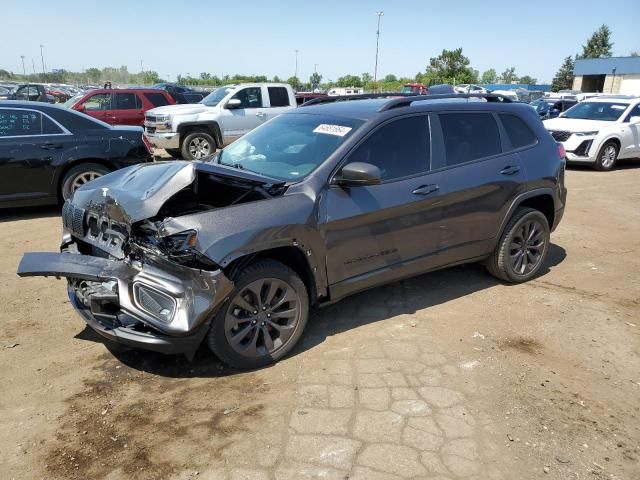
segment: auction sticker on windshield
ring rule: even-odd
[[[315,133],[320,133],[333,135],[343,137],[350,132],[353,128],[344,126],[327,124],[320,124],[312,131]]]

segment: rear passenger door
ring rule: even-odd
[[[444,185],[441,189],[443,214],[440,261],[445,264],[461,261],[488,253],[488,247],[499,233],[505,209],[518,192],[521,184],[525,177],[522,163],[517,152],[512,148],[498,120],[498,116],[490,112],[466,112],[440,113],[434,120],[434,137],[441,139],[443,150]],[[534,140],[529,146],[536,144],[535,136],[520,118],[509,114],[509,120],[516,123],[516,128],[524,127]]]
[[[266,120],[266,115],[263,100],[263,93],[261,86],[244,88],[235,93],[229,100],[234,99],[240,100],[240,106],[230,109],[222,107],[221,115],[221,123],[225,144],[230,143],[236,139],[260,125]]]
[[[97,93],[88,97],[79,107],[83,107],[82,112],[92,117],[110,124],[115,124],[115,117],[112,111],[112,99],[110,93]]]
[[[293,105],[290,104],[289,92],[286,87],[274,86],[266,87],[269,100],[269,107],[264,110],[266,114],[266,119],[268,120],[290,109]]]
[[[112,106],[113,110],[111,112],[114,118],[114,124],[123,125],[143,125],[144,121],[144,111],[141,100],[140,100],[135,92],[114,92],[112,95]]]
[[[342,288],[338,287],[342,293],[359,289],[358,285],[368,282],[367,273],[378,270],[382,275],[375,278],[382,278],[400,271],[413,261],[422,257],[424,261],[419,271],[425,270],[438,248],[441,213],[439,188],[443,173],[430,173],[431,146],[428,115],[422,114],[392,120],[379,127],[357,146],[344,163],[364,162],[378,166],[382,175],[382,183],[377,185],[345,187],[331,184],[323,201],[326,219],[323,234],[326,240],[327,256],[327,274],[330,285],[346,282]]]

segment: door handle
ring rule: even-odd
[[[520,167],[516,166],[507,166],[501,170],[499,174],[506,175],[514,175],[520,172]]]
[[[428,185],[424,185],[419,187],[411,192],[415,195],[427,195],[434,192],[439,190],[439,186],[435,184],[432,184]]]
[[[54,150],[63,148],[63,146],[59,144],[55,144],[48,143],[41,145],[41,147],[40,148],[44,150]]]
[[[257,112],[256,115],[258,117],[264,117],[266,114],[262,112]]]

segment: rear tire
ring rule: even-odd
[[[70,198],[76,189],[94,179],[110,173],[111,170],[101,164],[93,163],[82,163],[71,168],[64,176],[61,186],[61,196],[64,202],[65,201]]]
[[[192,131],[186,135],[182,142],[181,149],[182,158],[189,160],[202,160],[211,156],[215,153],[217,145],[215,140],[210,133],[198,130],[196,131]]]
[[[522,208],[517,209],[503,231],[498,244],[492,255],[486,260],[486,267],[491,274],[501,280],[511,283],[520,283],[528,281],[536,275],[546,259],[550,241],[550,230],[547,218],[540,211],[530,208]]]
[[[594,167],[596,170],[603,171],[608,171],[613,169],[617,161],[619,150],[617,143],[612,141],[608,141],[602,146],[597,155],[596,160]]]
[[[276,362],[289,353],[299,340],[308,320],[309,298],[305,284],[293,270],[281,263],[273,260],[262,260],[246,267],[240,272],[233,290],[228,299],[214,316],[208,336],[208,346],[223,362],[232,367],[240,369],[250,369],[262,367]]]

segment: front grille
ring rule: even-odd
[[[156,127],[152,127],[148,126],[145,125],[144,129],[146,133],[155,133],[156,129]]]
[[[559,142],[563,142],[569,139],[572,134],[571,132],[565,131],[549,131],[549,132],[555,140]]]
[[[163,115],[157,116],[159,115],[146,115],[145,118],[146,122],[157,123],[163,122],[167,120],[167,117]]]
[[[63,224],[65,228],[75,235],[80,237],[84,237],[85,233],[84,219],[85,215],[85,210],[81,208],[74,206],[70,201],[66,201],[63,206],[62,213]]]

